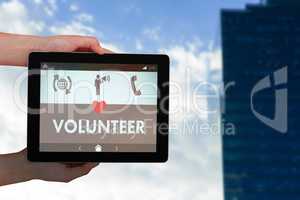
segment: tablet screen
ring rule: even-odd
[[[40,92],[40,125],[39,150],[42,152],[156,152],[156,146],[157,98],[158,94],[157,83],[157,65],[135,64],[107,64],[73,63],[41,63]]]

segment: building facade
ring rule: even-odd
[[[225,102],[223,110],[223,121],[234,124],[234,135],[226,133],[226,126],[223,132],[223,163],[225,200],[257,200],[298,199],[300,195],[300,121],[297,116],[300,111],[300,58],[300,0],[267,0],[258,5],[249,5],[243,10],[222,10],[221,16],[223,56],[223,79],[225,87]]]

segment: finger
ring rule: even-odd
[[[72,43],[74,47],[73,51],[89,51],[87,52],[93,51],[97,53],[102,53],[102,51],[99,43],[97,39],[96,38],[88,37],[80,37],[74,38],[76,37],[68,37],[68,40]]]
[[[100,43],[98,39],[95,37],[87,36],[83,36],[69,35],[64,37],[75,43],[76,48],[75,51],[82,52],[95,52],[99,54],[110,53],[114,53],[114,52],[108,49],[104,48],[102,48]]]
[[[93,168],[99,165],[99,163],[93,162],[87,162],[89,163],[83,162],[73,162],[75,163],[69,162],[65,162],[61,164],[64,164],[67,168],[82,167],[89,168]]]
[[[67,181],[68,182],[82,176],[86,175],[95,167],[100,163],[87,163],[79,167],[69,168],[67,169],[67,173],[65,178]]]
[[[84,42],[85,46],[83,46],[83,48],[87,48],[90,49],[95,52],[99,54],[103,54],[104,52],[102,48],[101,47],[100,42],[96,39],[98,38],[92,37],[85,37]]]
[[[101,48],[101,47],[98,42],[98,44],[94,44],[94,43],[91,45],[91,49],[95,52],[99,54],[104,54],[105,52],[103,48]]]
[[[81,48],[78,48],[74,51],[77,52],[93,52],[93,50],[89,48],[85,48],[79,47]]]
[[[74,51],[77,52],[94,52],[94,50],[89,48],[78,48]],[[101,51],[102,53],[100,54],[113,54],[116,53],[108,49],[104,48],[103,47]]]
[[[104,53],[109,54],[114,53],[114,52],[108,49],[101,47],[99,40],[96,39],[98,38],[92,37],[85,37],[87,44],[86,42],[85,46],[80,47],[76,50],[89,52],[91,51],[95,52],[99,54],[106,54]]]
[[[72,163],[66,162],[68,163],[61,163],[63,164],[67,167],[69,168],[78,167],[85,165],[87,163],[81,162]]]
[[[88,172],[92,170],[94,168],[100,164],[98,163],[85,163],[85,164],[77,168],[79,168],[83,171],[81,172]]]
[[[96,162],[90,162],[83,165],[85,166],[82,166],[88,169],[91,169],[98,166],[100,164]]]

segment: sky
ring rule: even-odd
[[[129,0],[92,0],[88,1],[80,0],[0,0],[0,32],[40,35],[44,36],[62,34],[69,34],[92,35],[97,37],[103,46],[117,52],[146,53],[164,53],[170,55],[171,65],[171,81],[175,84],[171,86],[170,131],[170,139],[169,162],[160,164],[128,164],[102,163],[88,175],[66,184],[60,183],[52,183],[36,180],[0,188],[0,199],[39,199],[42,195],[44,200],[57,199],[78,200],[83,198],[92,199],[165,199],[179,200],[183,199],[208,200],[223,199],[221,137],[218,130],[210,130],[206,133],[199,131],[199,126],[203,125],[218,126],[219,120],[219,98],[207,100],[206,95],[213,88],[218,95],[221,78],[222,62],[220,42],[220,18],[219,14],[221,8],[241,9],[248,3],[257,3],[259,0],[192,0],[188,1],[170,0],[161,1]],[[0,89],[2,98],[0,98],[0,153],[16,152],[26,147],[26,104],[27,92],[26,68],[0,66]],[[198,100],[193,99],[195,95],[200,96]],[[215,87],[206,87],[210,83]]]

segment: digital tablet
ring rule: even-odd
[[[28,137],[27,141],[28,159],[32,161],[73,162],[165,162],[168,157],[168,123],[169,101],[169,58],[165,55],[112,54],[78,53],[34,52],[29,55],[28,92]]]

